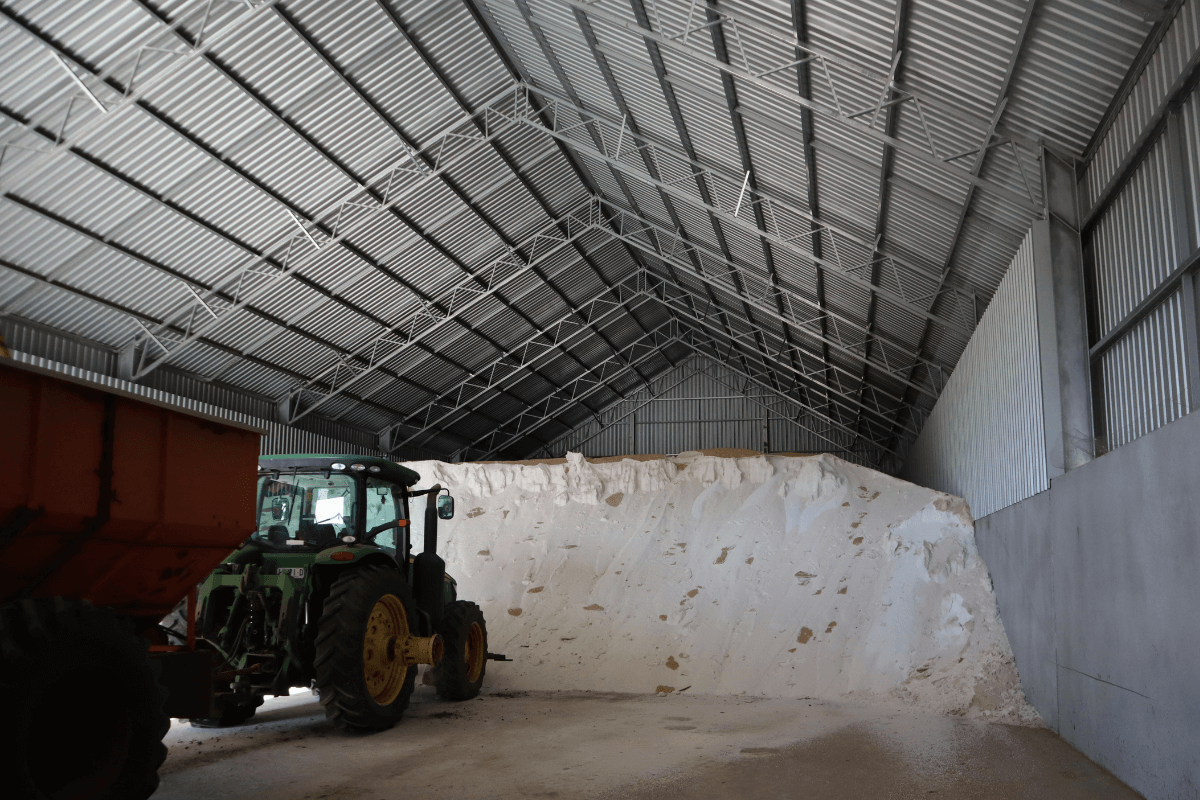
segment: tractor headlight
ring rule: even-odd
[[[349,535],[341,537],[341,540],[346,543],[353,543],[357,540],[354,536]]]
[[[359,463],[350,465],[350,469],[354,471],[363,471],[366,469],[366,465]]]
[[[368,471],[372,473],[378,473],[382,470],[378,465],[373,465],[368,467]]]
[[[333,470],[344,470],[347,466],[343,463],[337,462],[339,463],[334,463],[329,466]]]

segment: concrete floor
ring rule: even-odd
[[[423,797],[488,798],[790,798],[852,800],[920,798],[1063,800],[1138,798],[1137,794],[1047,730],[1009,727],[885,708],[865,708],[808,701],[672,695],[492,692],[462,704],[442,703],[428,688],[418,687],[412,707],[398,727],[375,735],[352,734],[329,725],[311,693],[268,700],[250,725],[221,730],[199,729],[175,721],[166,740],[170,750],[155,799],[210,798],[390,800],[414,792]]]

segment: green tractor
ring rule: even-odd
[[[440,487],[412,492],[420,475],[386,459],[354,456],[288,455],[260,458],[257,497],[257,530],[205,580],[198,590],[196,637],[215,652],[213,717],[192,722],[202,726],[234,725],[249,720],[266,695],[285,695],[293,687],[314,687],[329,719],[355,729],[380,730],[394,726],[408,706],[419,664],[430,664],[432,682],[443,699],[466,700],[479,694],[488,658],[506,660],[487,652],[486,622],[477,604],[457,599],[456,585],[436,552],[437,520],[453,518],[453,498]],[[410,500],[425,496],[423,553],[411,556]]]

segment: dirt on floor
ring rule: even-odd
[[[408,796],[471,798],[590,798],[646,800],[685,798],[732,800],[750,796],[812,800],[911,800],[941,797],[968,800],[1134,800],[1139,796],[1046,729],[1021,728],[918,713],[898,707],[859,707],[803,700],[777,700],[732,696],[648,695],[490,691],[466,703],[440,702],[429,688],[420,686],[403,721],[391,730],[373,734],[350,733],[326,723],[322,709],[310,693],[268,700],[250,724],[227,729],[198,729],[176,720],[166,738],[170,751],[155,800],[219,797],[228,800],[359,798],[370,800]]]

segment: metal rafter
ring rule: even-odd
[[[795,35],[749,20],[722,8],[718,13],[720,21],[737,44],[740,63],[725,63],[688,42],[713,23],[707,14],[707,0],[691,0],[692,12],[678,28],[667,24],[656,14],[656,27],[649,31],[620,15],[577,0],[562,0],[566,5],[586,11],[590,17],[645,38],[651,38],[683,56],[747,82],[848,129],[891,146],[939,172],[993,192],[1011,204],[1034,212],[1041,211],[1040,199],[1026,176],[1022,192],[991,180],[972,175],[958,163],[978,149],[950,153],[936,143],[938,128],[950,129],[956,137],[974,138],[987,127],[983,121],[953,105],[899,83],[900,96],[891,102],[911,106],[918,115],[919,139],[913,142],[888,136],[874,127],[880,103],[864,108],[848,107],[840,96],[859,92],[872,97],[882,96],[890,82],[887,74],[841,57],[831,56],[797,40]],[[830,90],[831,103],[801,98],[787,82],[789,73],[803,60],[818,67]],[[1033,161],[1036,144],[1007,131],[999,140],[984,142],[984,147],[1009,149],[1019,173],[1026,175],[1026,161]],[[805,55],[795,59],[797,49]],[[755,53],[753,64],[748,52]]]
[[[632,134],[641,135],[636,117],[626,102],[622,91],[608,63],[605,54],[601,52],[594,32],[585,14],[576,8],[574,16],[590,52],[608,87],[613,100],[624,119],[623,126],[627,126]],[[666,210],[672,226],[686,237],[686,230],[680,218],[670,195],[658,189],[658,195]],[[630,207],[637,209],[636,201],[630,193],[620,173],[614,170],[613,173],[630,203]],[[649,174],[658,178],[657,169],[653,161],[647,154],[643,153],[644,165]],[[675,121],[682,141],[689,141],[681,117],[676,117]],[[678,280],[673,264],[670,268],[672,280]],[[718,228],[719,241],[724,246],[724,238]],[[638,8],[637,0],[634,0],[635,12]],[[698,265],[693,264],[693,269],[698,269]],[[749,309],[744,309],[745,313],[749,314]],[[715,302],[715,297],[709,297]],[[530,20],[531,25],[536,24]]]
[[[329,69],[344,85],[381,118],[399,139],[409,159],[423,161],[426,170],[447,186],[509,247],[513,246],[512,240],[464,194],[444,170],[436,172],[433,160],[426,154],[355,85],[292,17],[275,6],[273,12]],[[377,205],[383,205],[384,195],[364,177],[355,173],[329,150],[266,98],[252,88],[229,66],[209,53],[202,57],[229,82],[334,167],[361,192]],[[388,212],[466,275],[472,275],[471,267],[434,237],[396,204],[387,204]],[[192,44],[186,35],[145,0],[132,0],[185,45]],[[531,327],[538,327],[529,317],[511,304],[500,294],[496,298]],[[465,321],[459,321],[460,326],[498,349],[503,349],[498,343],[481,334]],[[374,260],[358,249],[343,245],[367,264],[375,266]],[[568,300],[556,286],[550,287],[569,304]],[[414,286],[405,285],[412,293],[420,295]],[[577,365],[582,368],[583,363],[576,360]]]
[[[298,22],[280,6],[275,6],[274,11],[337,78],[349,90],[375,114],[401,141],[409,152],[420,153],[419,146],[366,92],[347,76],[334,60]],[[439,175],[442,182],[506,247],[513,248],[518,245],[483,208],[446,172]],[[430,233],[422,231],[409,217],[404,216],[404,223],[437,248],[440,253],[458,266],[466,275],[471,273],[470,267],[447,248],[437,243]],[[394,14],[389,13],[389,18],[401,31],[406,42],[416,50],[443,85],[450,89],[446,78],[415,42]],[[535,269],[534,273],[571,309],[573,304],[569,297],[555,284],[546,280],[544,274]],[[503,158],[504,162],[519,182],[537,198],[537,194],[511,159]],[[501,295],[496,296],[509,309],[535,330],[539,327],[528,315],[510,303]],[[598,329],[591,330],[613,351],[613,343]],[[458,94],[451,92],[460,108],[469,114],[470,110]],[[564,350],[559,352],[574,361],[578,367],[585,368],[585,364]],[[578,249],[579,254],[603,280],[582,249]],[[494,138],[490,143],[498,154],[504,155],[498,142]],[[503,349],[497,342],[487,339],[498,351]],[[468,329],[479,335],[474,326],[466,325]],[[426,165],[432,169],[432,164],[426,159]]]
[[[607,201],[601,200],[604,209],[617,224],[617,236],[662,262],[669,263],[687,255],[701,266],[694,277],[752,306],[760,312],[786,325],[792,325],[810,339],[818,338],[822,346],[832,346],[845,356],[861,363],[867,363],[866,344],[873,341],[880,345],[875,367],[899,383],[910,383],[903,377],[916,353],[904,345],[890,340],[843,315],[824,309],[798,292],[776,285],[735,263],[728,262],[709,249],[685,240],[666,228]],[[939,387],[909,384],[917,391],[933,399],[938,396]],[[810,326],[824,321],[834,332],[821,335]],[[891,349],[900,363],[890,364],[885,347]]]
[[[758,195],[758,182],[755,172],[748,139],[742,119],[736,112],[738,105],[737,89],[731,74],[722,71],[721,76],[723,92],[738,152],[741,167],[745,177],[743,185],[746,191]],[[706,0],[705,12],[708,19],[710,36],[717,59],[725,63],[730,63],[721,17],[715,7],[716,0]],[[771,244],[765,236],[758,236],[758,243],[763,255],[763,263],[769,280],[774,288],[778,289],[780,285]],[[767,224],[763,206],[752,202],[749,205],[758,229],[763,232],[767,232]],[[792,345],[792,334],[786,322],[783,326],[784,338]],[[781,315],[784,309],[776,295],[777,309]],[[814,262],[815,270],[818,274],[822,271],[818,262]]]
[[[43,156],[37,163],[43,165],[62,155],[66,150],[116,120],[128,108],[147,110],[149,106],[142,98],[151,91],[164,87],[187,70],[193,62],[203,58],[213,48],[232,39],[261,16],[279,0],[245,0],[246,11],[214,28],[207,14],[198,36],[196,46],[172,54],[159,47],[143,46],[137,52],[128,77],[122,82],[116,76],[116,69],[125,65],[120,61],[111,70],[101,71],[90,68],[64,52],[60,46],[44,33],[35,29],[17,12],[0,5],[0,14],[32,40],[46,46],[72,68],[79,68],[90,74],[95,84],[106,86],[118,96],[115,100],[110,98],[104,113],[93,113],[68,131],[65,119],[61,125],[52,148],[37,151]],[[150,51],[169,57],[166,65],[147,72],[141,70],[144,54]],[[72,107],[69,103],[66,108],[66,119],[71,117]]]
[[[43,276],[34,271],[0,258],[0,266],[8,269],[51,289],[57,290],[126,316],[137,324],[147,327],[169,325],[162,318],[124,305],[70,285],[64,281]],[[205,339],[200,342],[212,349],[274,372],[294,380],[303,380],[307,377],[301,373],[218,341]],[[397,415],[396,410],[349,393],[347,396],[366,407],[390,415]],[[425,388],[409,381],[417,389],[428,392]]]
[[[464,4],[515,80],[522,81],[528,86],[531,79],[520,64],[519,58],[512,54],[503,35],[485,6],[478,0],[464,0]],[[562,140],[554,139],[556,144],[583,184],[595,196],[600,195],[600,190],[583,161]],[[555,118],[545,112],[535,97],[529,97],[530,104],[536,109],[538,119],[545,127],[552,127]],[[632,206],[637,207],[636,201],[628,190],[620,173],[613,171],[614,178]],[[644,271],[645,267],[637,250],[626,247],[631,257]],[[539,26],[526,14],[525,19],[536,39],[540,34]],[[544,52],[549,49],[543,35],[539,41]],[[566,87],[570,87],[569,81],[560,69],[559,74]],[[552,60],[551,64],[557,64],[557,60]],[[551,51],[548,56],[554,59]]]
[[[382,195],[349,171],[320,146],[207,52],[208,47],[193,47],[194,57],[207,61],[263,109],[337,167],[359,188],[335,207],[333,228],[326,226],[239,167],[144,101],[133,105],[192,144],[223,167],[234,172],[283,205],[287,212],[315,227],[318,236],[327,237],[322,244],[337,244],[365,263],[408,289],[419,302],[426,300],[416,288],[351,244],[339,226],[349,220],[362,222],[363,210],[387,210],[396,215],[399,200],[420,188],[422,178],[439,177],[447,171],[446,159],[457,161],[479,144],[471,141],[466,148],[460,147],[465,137],[453,127],[436,137],[423,151],[406,150],[405,155],[376,181],[384,186]],[[202,297],[186,284],[190,295],[180,312],[165,318],[186,333],[174,340],[160,330],[156,341],[171,348],[135,371],[135,378],[142,376],[195,342],[197,326],[207,336],[242,308],[243,304],[273,287],[283,277],[295,277],[307,254],[306,244],[318,245],[315,236],[301,225],[302,231],[291,233],[277,250],[283,253],[272,258],[265,250],[237,269],[225,285],[233,287],[232,301],[215,291]],[[36,41],[99,80],[100,73],[42,33],[9,14],[10,21]],[[141,0],[134,1],[183,44],[190,46],[191,40],[179,30],[179,25],[166,22]],[[482,123],[484,141],[499,135],[489,124],[504,125],[504,116],[487,112]],[[418,181],[405,192],[396,191],[399,178],[417,172]],[[117,91],[121,90],[114,78],[107,81]],[[203,321],[200,326],[194,325],[198,313]],[[413,231],[422,237],[424,232],[418,228]],[[439,246],[425,235],[428,244]],[[296,257],[297,246],[303,251]]]
[[[19,207],[156,272],[179,281],[196,295],[210,293],[226,302],[229,298],[209,284],[190,277],[173,268],[25,199],[7,192],[2,198]],[[247,312],[273,325],[334,353],[341,359],[356,359],[354,354],[332,341],[306,330],[256,306],[248,305]],[[353,311],[381,326],[387,323],[353,304],[311,279],[306,279],[310,287],[328,299]],[[402,382],[424,394],[433,395],[433,390],[394,371],[384,371],[388,377]],[[429,354],[437,356],[451,366],[464,372],[469,372],[467,367],[422,345]],[[291,376],[308,381],[307,377],[260,358],[259,362]],[[150,329],[142,328],[160,348],[165,345]],[[241,357],[249,352],[222,345],[223,352],[236,353]],[[372,406],[393,415],[401,413],[390,407],[375,404]],[[164,320],[159,325],[170,330],[170,323]],[[361,402],[365,397],[356,395],[352,398]]]
[[[808,211],[814,221],[822,218],[819,200],[819,187],[814,145],[815,135],[812,110],[808,108],[801,108],[801,143],[805,169]],[[807,0],[791,0],[791,10],[794,32],[798,42],[808,44]],[[803,60],[803,51],[796,50],[794,55],[804,63],[797,64],[797,93],[804,98],[812,101],[811,72],[809,61]],[[826,308],[824,270],[817,270],[815,286],[816,302],[821,309]],[[818,228],[814,228],[809,239],[814,259],[823,259],[823,244]],[[829,360],[828,345],[823,345],[823,357],[827,364]],[[826,323],[822,319],[821,324],[822,335],[827,334]],[[740,105],[734,112],[744,116]]]
[[[294,409],[290,419],[299,419],[381,369],[400,355],[507,287],[515,288],[515,302],[537,290],[538,284],[519,286],[520,280],[587,233],[602,220],[597,200],[590,198],[562,218],[551,220],[518,248],[511,248],[474,275],[447,290],[433,303],[428,304],[360,344],[353,351],[354,359],[340,358],[290,393],[281,402]],[[546,280],[551,280],[574,266],[574,262],[560,260],[545,272]]]
[[[684,118],[666,79],[666,70],[656,43],[646,40],[645,45],[682,147],[689,157],[696,160],[694,147]],[[602,59],[607,70],[607,55],[601,53],[589,20],[583,11],[576,8],[573,13],[598,61]],[[688,238],[687,229],[675,212],[674,203],[669,193],[656,186],[659,195],[671,212],[671,223],[680,236]],[[715,216],[707,212],[710,225],[719,247],[731,260],[732,256],[724,232]],[[644,150],[638,150],[648,174],[657,181],[663,181],[653,154]],[[651,26],[642,0],[630,0],[631,7],[638,24],[647,29]],[[710,197],[707,185],[702,177],[696,177],[695,184],[700,197],[708,201]],[[625,114],[630,123],[630,133],[639,138],[644,138],[636,127],[636,121],[626,106]],[[753,320],[753,314],[749,306],[743,303],[742,312],[746,319]],[[759,335],[755,342],[759,352],[767,352],[765,343]],[[731,332],[729,320],[723,316],[722,320],[725,332]],[[710,305],[715,308],[721,307],[710,292]],[[694,263],[693,270],[698,269],[700,265]],[[616,86],[615,75],[611,82]]]
[[[905,64],[903,58],[911,13],[911,0],[896,0],[891,50],[888,60],[892,67],[889,81],[880,97],[884,116],[883,130],[888,139],[895,139],[900,105],[893,102],[896,93],[895,84],[901,80]],[[894,160],[894,149],[886,140],[883,145],[877,190],[877,209],[872,237],[876,243],[881,242],[885,234],[891,191],[890,179]],[[869,333],[874,331],[877,308],[877,296],[873,294],[869,298],[866,319],[866,326]],[[878,243],[871,258],[873,264],[869,279],[873,285],[879,285]],[[860,380],[865,388],[870,376],[870,360],[864,362]],[[869,359],[871,344],[867,343],[866,348]]]
[[[727,333],[715,327],[711,319],[701,313],[697,314],[680,302],[688,292],[656,276],[648,275],[648,291],[668,308],[676,318],[693,326],[698,330],[713,329],[716,334],[734,345],[736,350],[752,346],[745,341],[750,338],[753,330],[751,326],[743,333]],[[752,347],[747,358],[759,360],[775,377],[782,371],[793,373],[794,379],[790,382],[801,390],[807,385],[820,384],[824,366],[812,353],[795,347],[794,352],[800,359],[800,364],[794,366],[791,360],[779,361],[788,351],[788,346],[779,334],[772,332],[771,336],[780,340],[775,351],[762,354]],[[855,412],[863,407],[857,397],[857,387],[839,388],[830,387],[825,408],[810,403],[808,408],[834,424],[842,426],[848,431],[854,431],[849,425],[853,422]],[[892,406],[880,403],[876,392],[871,393],[878,407],[868,409],[871,416],[879,419],[882,426],[890,426]],[[846,411],[848,422],[835,417],[834,413]],[[812,359],[814,363],[809,367],[804,367],[804,358]],[[915,428],[906,432],[915,438],[916,432]]]
[[[814,261],[808,239],[813,236],[811,219],[806,212],[797,211],[792,224],[785,227],[777,221],[772,230],[761,232],[754,223],[735,214],[741,179],[733,180],[709,167],[683,160],[658,143],[639,138],[619,155],[596,150],[573,134],[580,125],[569,122],[575,113],[591,117],[599,124],[618,125],[590,112],[584,111],[542,90],[526,86],[527,92],[547,98],[549,108],[555,111],[555,126],[542,131],[567,143],[578,152],[592,159],[612,165],[641,182],[657,187],[695,207],[718,214],[723,223],[740,228],[755,237],[764,236],[774,245],[790,252],[809,264]],[[834,260],[826,259],[818,263],[828,268],[827,274],[875,293],[895,304],[899,310],[920,319],[929,319],[965,341],[969,339],[974,322],[972,309],[970,326],[927,310],[924,305],[934,294],[919,288],[906,291],[905,284],[911,282],[900,271],[900,263],[890,256],[884,266],[890,268],[898,285],[898,290],[872,285],[868,279],[858,274],[870,268],[870,261],[858,263],[848,261],[835,252]],[[714,193],[712,205],[680,188],[681,182],[692,180],[696,172],[701,172],[710,183],[717,184],[722,191]],[[653,151],[663,179],[657,180],[630,162],[630,151],[645,146]],[[817,221],[824,231],[834,233],[825,221]],[[946,287],[941,294],[959,293],[959,289]],[[680,170],[681,162],[691,165],[687,171]],[[672,175],[663,167],[668,164],[675,168]],[[784,205],[776,202],[772,207],[779,210]],[[928,282],[937,281],[937,276],[930,275]],[[541,127],[525,121],[536,130]]]

